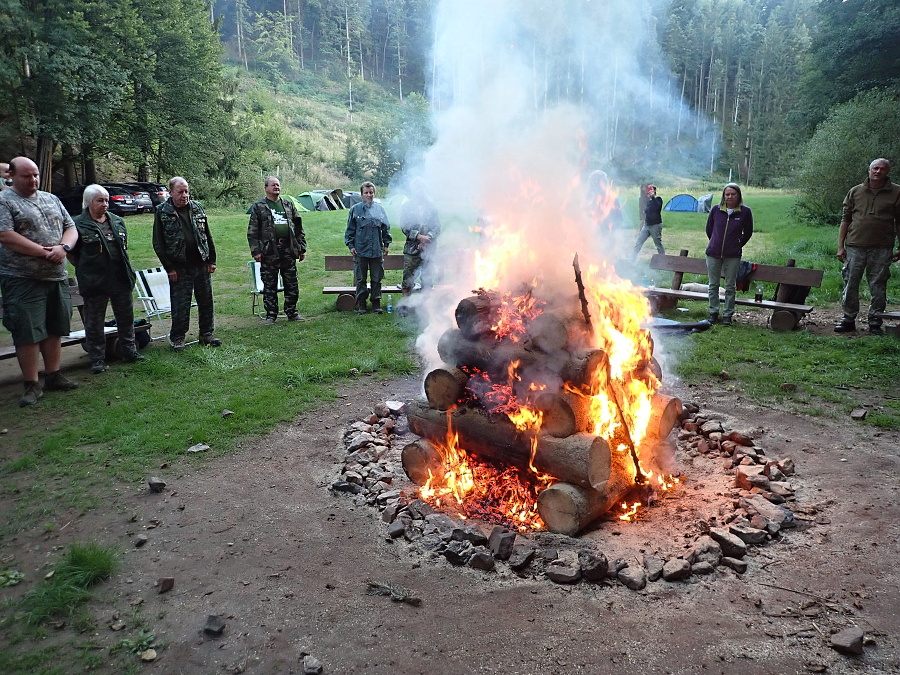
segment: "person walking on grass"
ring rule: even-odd
[[[345,235],[345,243],[354,259],[354,274],[356,281],[355,297],[357,314],[366,314],[366,300],[371,297],[373,311],[377,314],[384,313],[381,307],[382,283],[384,275],[383,258],[387,253],[392,240],[388,218],[382,206],[374,202],[375,185],[368,181],[361,185],[362,202],[353,205],[350,210]],[[371,281],[370,291],[367,288],[367,275]]]
[[[172,311],[172,322],[169,340],[174,351],[183,351],[185,347],[185,336],[189,327],[192,294],[197,299],[200,343],[210,347],[219,347],[223,342],[214,335],[214,314],[211,275],[216,269],[216,252],[206,214],[199,203],[190,199],[189,183],[183,177],[177,176],[170,179],[168,183],[170,197],[156,208],[153,229],[153,247],[168,276]]]
[[[892,247],[900,237],[900,185],[890,182],[890,162],[883,157],[870,162],[867,180],[851,188],[844,200],[838,238],[837,257],[843,264],[841,272],[844,282],[841,304],[843,315],[841,321],[833,328],[838,334],[856,331],[856,321],[859,311],[859,285],[865,272],[871,296],[868,314],[868,326],[870,335],[883,335],[881,312],[885,311],[891,260],[900,260],[900,244],[895,254]]]
[[[720,312],[720,300],[719,295],[720,279],[724,277],[725,292],[721,323],[724,327],[732,325],[736,294],[736,286],[743,248],[753,235],[753,219],[751,210],[743,204],[741,187],[734,183],[728,183],[724,188],[720,204],[713,206],[707,219],[706,232],[709,242],[706,252],[706,262],[708,274],[708,287],[709,321],[716,324],[719,320]]]
[[[91,362],[91,372],[96,375],[106,370],[106,347],[105,322],[107,307],[111,304],[116,321],[118,338],[122,351],[122,360],[129,364],[145,359],[137,350],[134,327],[133,292],[136,276],[127,252],[127,232],[123,219],[109,211],[109,192],[100,185],[91,184],[83,192],[83,212],[74,220],[79,237],[69,256],[76,269],[79,291],[84,300],[83,319],[85,330],[85,347]]]
[[[263,303],[266,314],[265,325],[275,324],[278,314],[278,276],[280,272],[284,288],[284,308],[288,321],[303,321],[297,309],[299,290],[296,261],[305,259],[307,248],[306,240],[301,218],[290,199],[281,199],[281,188],[279,179],[269,175],[264,184],[265,196],[251,206],[247,236],[252,257],[262,265],[260,271],[263,284]]]
[[[3,324],[11,333],[24,383],[24,394],[18,405],[22,407],[35,404],[43,395],[45,390],[72,390],[80,385],[61,374],[61,337],[69,334],[72,308],[66,269],[66,255],[77,242],[78,234],[74,222],[57,197],[47,192],[38,190],[39,172],[37,165],[27,157],[16,157],[10,161],[11,188],[0,192],[0,291],[3,301]],[[43,359],[45,377],[42,385],[39,379],[39,368]]]
[[[632,255],[632,260],[636,259],[646,240],[651,237],[659,254],[666,254],[662,242],[662,218],[661,213],[663,206],[661,197],[657,196],[656,186],[648,185],[646,189],[646,198],[641,216],[641,226]]]

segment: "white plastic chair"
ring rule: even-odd
[[[137,270],[136,289],[147,320],[158,319],[163,327],[164,334],[151,338],[155,341],[168,338],[169,332],[163,315],[171,314],[171,302],[169,292],[169,283],[166,271],[161,267]]]
[[[264,287],[261,277],[261,263],[251,259],[247,264],[248,276],[248,282],[250,287],[251,299],[251,313],[255,314],[263,319],[266,315],[262,302],[262,298]],[[285,291],[280,282],[277,289],[279,293]]]

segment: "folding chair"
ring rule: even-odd
[[[151,338],[153,340],[169,339],[169,332],[163,315],[171,315],[171,303],[169,291],[169,282],[167,272],[161,267],[137,270],[136,289],[147,319],[159,319],[165,334]],[[197,302],[192,302],[191,307],[196,306]]]
[[[251,313],[255,314],[261,318],[265,318],[266,314],[261,299],[264,288],[261,276],[261,263],[251,259],[247,264],[248,276],[248,282],[250,287],[251,297]],[[280,275],[277,292],[282,293],[284,289],[280,282]]]

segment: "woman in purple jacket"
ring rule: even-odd
[[[706,259],[708,274],[709,322],[716,323],[719,319],[720,300],[719,295],[720,278],[724,277],[725,283],[724,309],[721,324],[726,327],[731,325],[734,311],[736,291],[736,283],[743,247],[753,235],[753,222],[751,209],[743,205],[741,189],[737,184],[730,183],[725,186],[720,204],[712,207],[706,225],[706,232],[709,242],[706,252]]]

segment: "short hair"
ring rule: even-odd
[[[868,168],[871,169],[875,164],[880,163],[886,163],[889,173],[891,168],[890,160],[883,158],[879,158],[874,160],[870,163]]]
[[[729,183],[724,186],[722,196],[720,203],[720,207],[725,207],[725,190],[729,188],[733,189],[737,192],[738,198],[738,202],[737,206],[741,206],[743,203],[742,195],[742,191],[739,185],[735,183]]]
[[[90,203],[97,194],[105,194],[108,198],[109,196],[108,190],[99,184],[91,184],[85,188],[82,199],[82,209],[87,208]]]
[[[366,187],[371,187],[373,190],[373,194],[375,190],[375,186],[373,182],[369,181],[364,181],[360,187],[360,193],[362,193]]]
[[[264,182],[264,187],[268,187],[270,182],[272,179],[279,180],[280,184],[280,179],[276,176],[267,176]]]
[[[170,178],[168,182],[168,190],[172,193],[174,186],[178,183],[183,183],[189,187],[188,181],[184,178],[180,176],[175,176]]]

